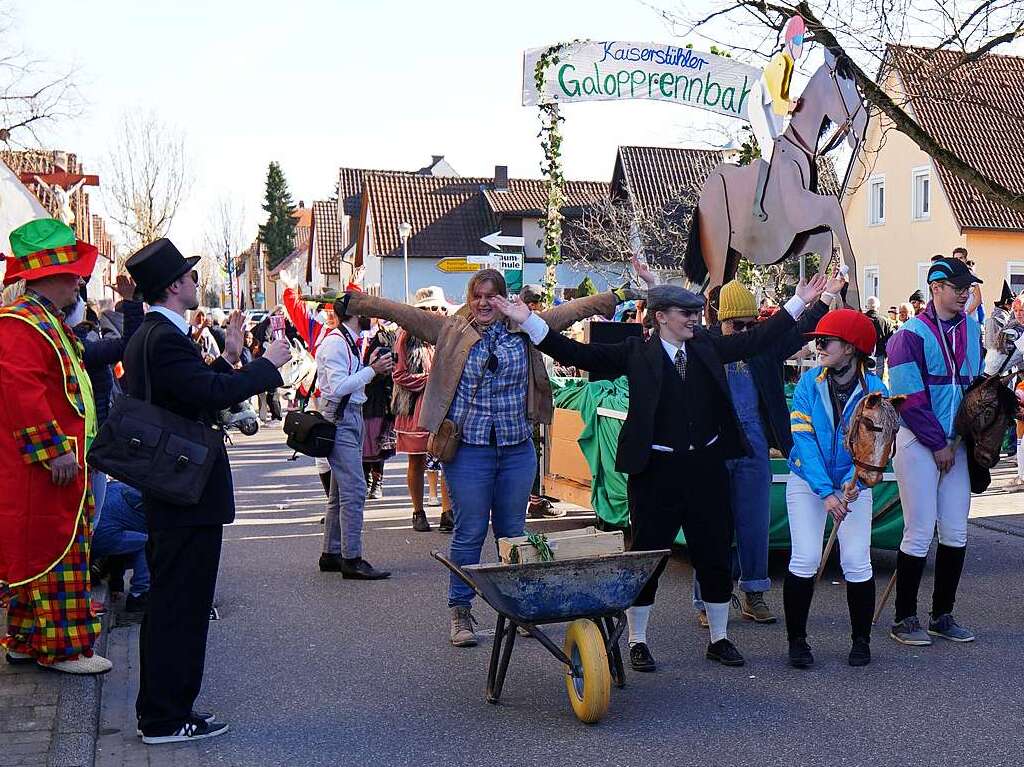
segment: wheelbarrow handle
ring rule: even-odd
[[[482,597],[482,594],[468,574],[458,565],[436,550],[431,550],[431,556],[441,563],[471,588],[478,595]]]

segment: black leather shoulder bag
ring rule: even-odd
[[[174,505],[191,506],[198,504],[209,480],[212,468],[223,446],[223,433],[199,421],[188,419],[152,403],[149,350],[150,335],[156,326],[146,329],[142,352],[145,400],[123,395],[115,401],[88,453],[87,462],[89,466],[160,500]]]

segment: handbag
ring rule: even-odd
[[[462,426],[468,414],[469,407],[460,424],[449,418],[444,418],[436,431],[430,433],[427,443],[427,454],[434,456],[443,463],[453,461],[461,442]],[[474,388],[470,403],[470,408],[475,401],[476,395],[487,373],[482,373],[480,379]]]
[[[286,415],[283,426],[283,431],[287,437],[286,445],[294,451],[313,457],[326,457],[330,455],[335,443],[337,425],[317,411],[306,411],[308,397],[301,405],[299,410],[290,412]],[[339,404],[339,412],[344,412],[351,394],[341,400]],[[310,392],[315,391],[317,374],[315,374],[310,386]]]
[[[153,403],[149,365],[149,338],[155,326],[147,329],[143,341],[143,369],[145,396],[142,400],[123,394],[113,403],[108,416],[88,451],[87,460],[89,466],[164,502],[181,506],[197,505],[208,483],[213,466],[224,447],[223,433],[201,422],[183,417]]]

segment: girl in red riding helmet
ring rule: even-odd
[[[794,392],[791,428],[794,445],[789,458],[790,474],[786,495],[793,552],[784,586],[784,605],[789,647],[789,659],[792,666],[805,669],[814,663],[805,633],[817,569],[821,562],[825,524],[829,514],[839,526],[838,537],[852,628],[852,647],[848,659],[851,666],[863,666],[870,662],[870,633],[875,594],[870,552],[872,497],[870,488],[855,486],[851,493],[843,488],[854,477],[854,465],[843,440],[853,412],[861,398],[872,392],[888,393],[883,381],[870,370],[877,335],[871,320],[853,309],[841,309],[827,313],[808,336],[814,339],[820,366],[803,373]]]

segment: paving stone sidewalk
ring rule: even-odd
[[[0,767],[94,767],[99,708],[103,677],[80,677],[43,670],[34,665],[11,665],[0,659]],[[104,654],[107,642],[106,620],[96,647],[97,652]],[[6,611],[0,608],[0,625],[6,625]],[[105,594],[97,593],[97,598],[105,598]]]

